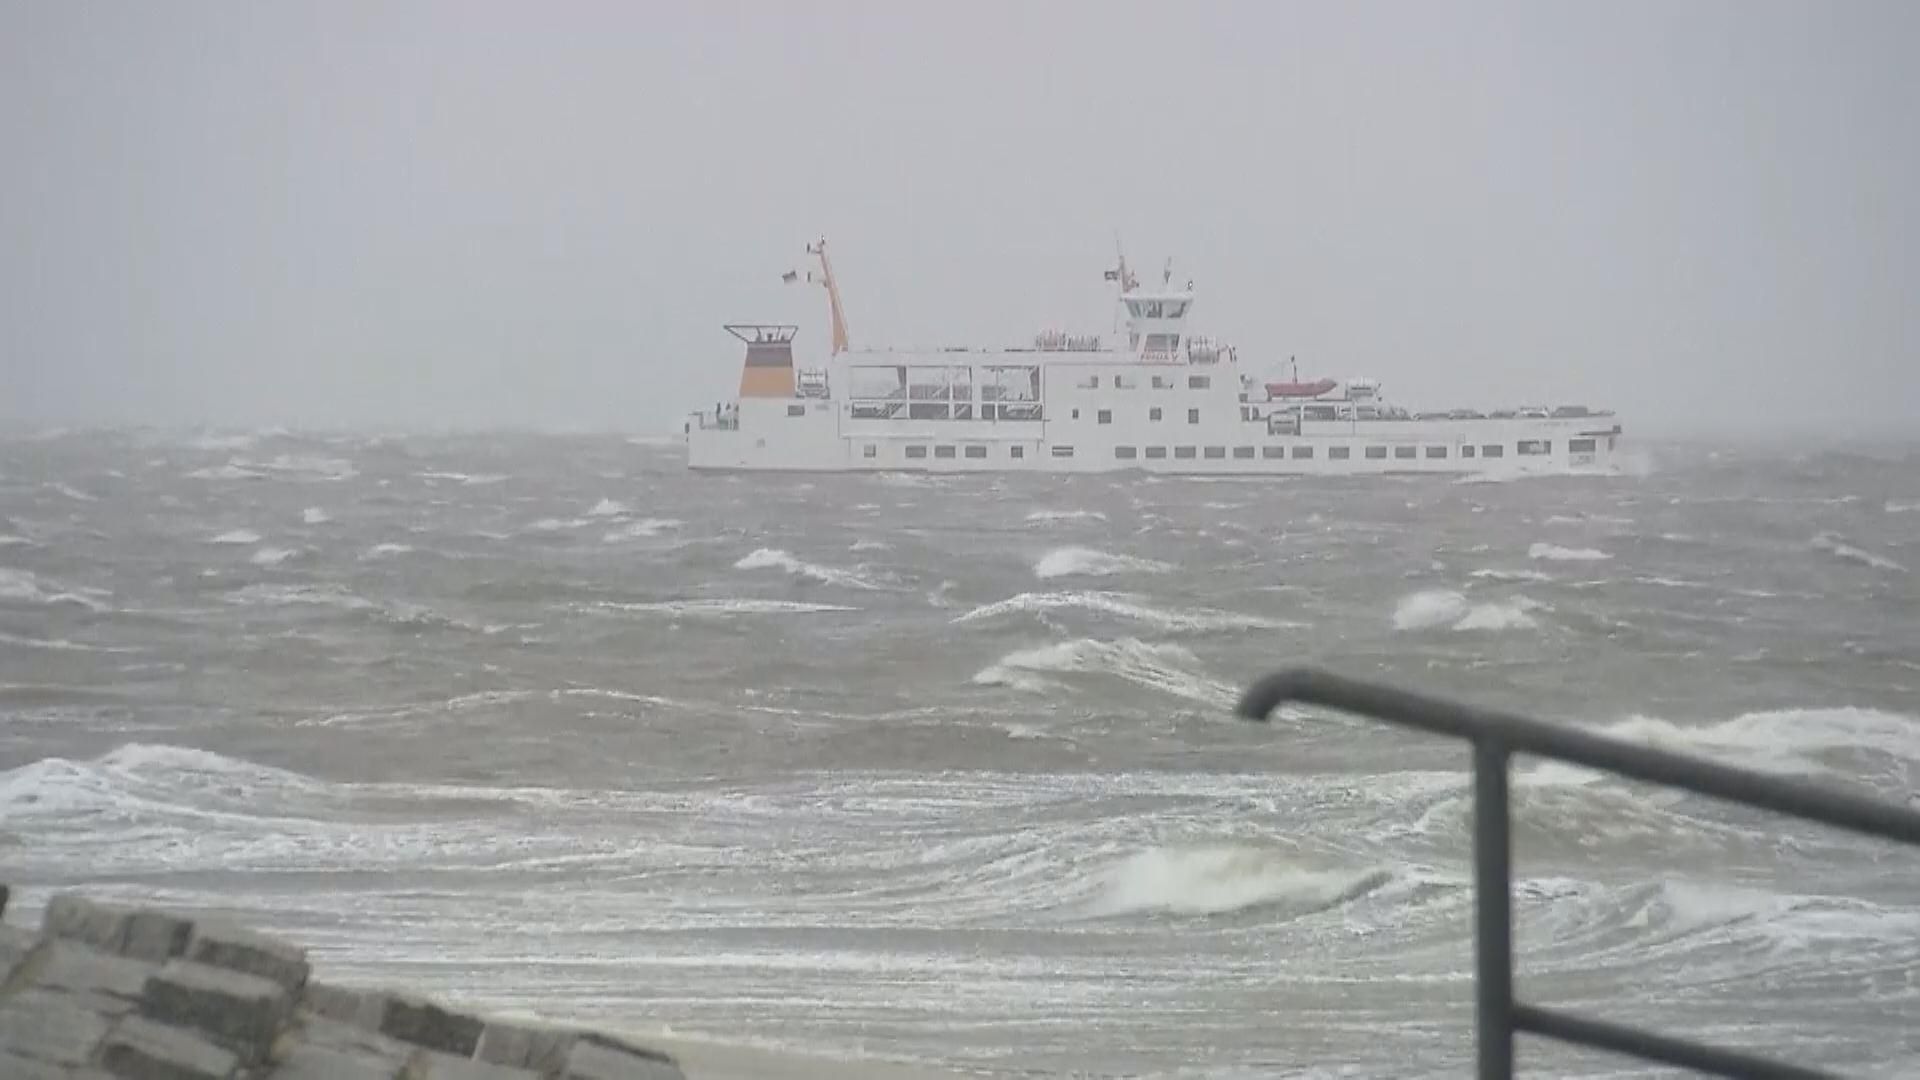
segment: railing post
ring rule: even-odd
[[[1509,799],[1509,748],[1496,739],[1484,736],[1474,739],[1474,883],[1476,906],[1476,1001],[1478,1076],[1481,1080],[1512,1080],[1514,1048],[1511,889],[1511,849]]]

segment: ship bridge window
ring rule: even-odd
[[[928,366],[909,368],[908,373],[908,398],[915,401],[947,401],[951,400],[970,401],[972,397],[972,370],[965,366]]]
[[[909,459],[923,459],[927,457],[927,447],[923,445],[908,445],[905,449],[905,457]]]
[[[1329,458],[1335,460],[1346,460],[1350,458],[1351,447],[1347,446],[1334,446],[1329,448]]]
[[[1208,389],[1210,386],[1210,376],[1202,375],[1192,375],[1188,377],[1187,384],[1189,389]]]
[[[1187,307],[1187,301],[1164,301],[1163,316],[1170,319],[1182,318]]]
[[[1179,446],[1174,448],[1174,457],[1177,459],[1193,459],[1196,455],[1196,448],[1192,446]]]
[[[1430,459],[1444,459],[1448,456],[1446,446],[1430,446],[1426,448],[1425,456]]]
[[[1179,335],[1173,334],[1149,333],[1146,337],[1145,350],[1147,354],[1155,356],[1165,356],[1173,354],[1178,347]]]
[[[980,388],[980,398],[985,401],[1009,401],[1032,402],[1040,399],[1040,374],[1038,366],[991,366],[984,368]]]
[[[1067,445],[1055,445],[1051,447],[1051,455],[1056,458],[1070,458],[1074,456],[1074,447]]]
[[[1154,389],[1167,389],[1173,387],[1170,381],[1167,377],[1159,375],[1154,375],[1151,380],[1151,384]]]
[[[1596,440],[1591,438],[1570,439],[1568,446],[1569,452],[1582,453],[1594,452],[1596,448]]]
[[[1286,447],[1281,445],[1267,445],[1262,447],[1262,457],[1266,459],[1281,459],[1285,457]]]
[[[885,366],[857,365],[849,368],[849,388],[851,397],[857,399],[897,400],[907,397],[906,367],[902,366]]]
[[[1411,459],[1416,457],[1417,452],[1417,448],[1413,446],[1396,446],[1394,449],[1394,457],[1397,459]]]
[[[1149,411],[1149,417],[1150,421],[1160,421],[1163,417],[1163,410],[1159,407],[1152,407]]]
[[[1504,454],[1504,447],[1500,444],[1488,444],[1481,447],[1481,455],[1485,458],[1502,458]]]
[[[1073,386],[1077,389],[1098,389],[1099,383],[1099,377],[1097,373],[1093,373],[1082,377],[1076,380]]]
[[[1524,456],[1529,455],[1542,455],[1551,453],[1551,442],[1547,440],[1520,440],[1516,447],[1517,453]]]
[[[1209,446],[1204,448],[1203,454],[1206,459],[1224,459],[1226,455],[1226,448],[1218,446]]]
[[[1460,448],[1460,453],[1463,458],[1474,458],[1476,455],[1476,447],[1470,443]]]
[[[863,446],[863,458],[872,459],[877,457],[877,446],[874,444],[867,444]]]
[[[1252,446],[1236,446],[1233,451],[1233,457],[1236,459],[1252,459],[1255,455],[1255,448]]]
[[[1292,447],[1291,457],[1294,459],[1312,459],[1314,456],[1314,450],[1313,446],[1299,445]]]
[[[1370,446],[1365,448],[1365,457],[1368,459],[1385,459],[1388,455],[1387,447],[1381,446]]]
[[[1132,389],[1137,388],[1137,378],[1123,374],[1115,374],[1113,377],[1113,386],[1117,389]]]
[[[1097,411],[1097,422],[1100,424],[1110,424],[1112,421],[1112,412],[1108,409],[1102,409]]]
[[[1163,446],[1146,447],[1145,456],[1149,459],[1165,459],[1167,456],[1167,449]]]
[[[1114,449],[1116,459],[1125,460],[1134,460],[1137,456],[1137,448],[1130,446],[1116,446]]]
[[[787,406],[787,416],[794,417],[804,416],[806,412],[806,408],[804,404],[791,404]]]
[[[964,457],[971,459],[983,459],[987,457],[987,447],[984,445],[968,445],[964,447]]]
[[[1200,422],[1199,413],[1199,409],[1188,409],[1188,422],[1191,424],[1197,424]]]
[[[935,447],[934,456],[941,459],[950,459],[955,457],[955,447],[948,445],[940,445]]]
[[[1014,445],[1009,448],[1009,456],[1013,459],[1024,459],[1024,446],[1020,445]]]

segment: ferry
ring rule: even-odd
[[[824,367],[796,367],[793,324],[734,323],[723,328],[746,346],[736,400],[688,416],[684,429],[689,469],[704,471],[1138,472],[1229,476],[1613,472],[1621,449],[1622,429],[1611,410],[1562,403],[1413,413],[1386,400],[1376,379],[1248,375],[1235,348],[1191,330],[1196,295],[1191,282],[1173,288],[1170,261],[1157,288],[1143,288],[1122,253],[1103,279],[1115,283],[1123,337],[1043,331],[1021,347],[851,348],[841,296],[823,237],[805,249],[819,264],[803,276],[826,291],[832,345]],[[797,268],[781,275],[788,284],[802,280]]]

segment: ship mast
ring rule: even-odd
[[[807,253],[818,256],[821,266],[820,275],[808,272],[808,281],[824,285],[829,297],[832,334],[831,356],[848,350],[848,334],[842,304],[826,250],[827,240],[823,235],[818,242],[807,246]]]

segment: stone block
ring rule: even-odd
[[[355,1023],[362,1005],[363,992],[329,984],[309,982],[304,987],[298,1004],[312,1014],[345,1023]]]
[[[154,970],[153,966],[133,960],[96,951],[69,941],[56,939],[45,942],[44,953],[35,966],[32,983],[37,988],[73,995],[86,1007],[105,1014],[116,1016],[131,1011],[143,994],[147,978]]]
[[[20,972],[41,941],[39,936],[24,928],[0,924],[0,992],[13,979],[16,972]]]
[[[76,894],[60,893],[51,898],[43,914],[43,931],[52,936],[77,941],[103,951],[115,953],[121,952],[126,940],[127,923],[133,913],[130,909],[94,903]]]
[[[598,1034],[584,1033],[571,1047],[562,1076],[565,1080],[685,1080],[684,1074],[674,1059],[663,1052],[637,1047]]]
[[[308,1016],[292,1033],[301,1045],[315,1046],[349,1055],[390,1060],[396,1070],[420,1049],[356,1024]]]
[[[74,1080],[75,1071],[65,1066],[51,1064],[19,1057],[0,1049],[0,1076],[10,1080]]]
[[[69,996],[31,988],[13,995],[0,1005],[0,1046],[13,1055],[50,1064],[76,1067],[87,1063],[109,1030],[110,1022]]]
[[[484,1025],[478,1018],[450,1012],[429,1001],[398,995],[369,995],[371,1002],[379,1007],[377,1023],[371,1026],[382,1034],[428,1049],[463,1057],[472,1057]]]
[[[421,1049],[408,1063],[401,1080],[541,1080],[541,1075],[533,1071],[495,1063],[474,1060]]]
[[[239,1071],[240,1063],[235,1054],[193,1033],[166,1026],[141,1017],[129,1017],[120,1023],[106,1039],[101,1049],[100,1064],[109,1075],[126,1080],[232,1080]]]
[[[290,1000],[283,987],[260,977],[175,959],[147,978],[140,1004],[140,1014],[152,1020],[192,1028],[238,1055],[244,1064],[252,1064],[265,1058],[290,1010]]]
[[[148,909],[132,911],[126,917],[119,953],[129,958],[154,963],[160,963],[183,954],[195,927],[191,920],[161,911]]]
[[[398,1080],[406,1063],[405,1057],[383,1058],[372,1054],[308,1044],[296,1047],[275,1069],[266,1074],[269,1080]]]
[[[290,943],[235,926],[212,923],[193,927],[191,939],[185,946],[185,956],[196,962],[266,978],[279,984],[291,992],[297,992],[306,984],[310,969],[305,950]]]
[[[567,1056],[578,1036],[574,1031],[489,1021],[485,1025],[474,1055],[478,1060],[532,1070],[544,1074],[558,1073],[565,1065]]]

